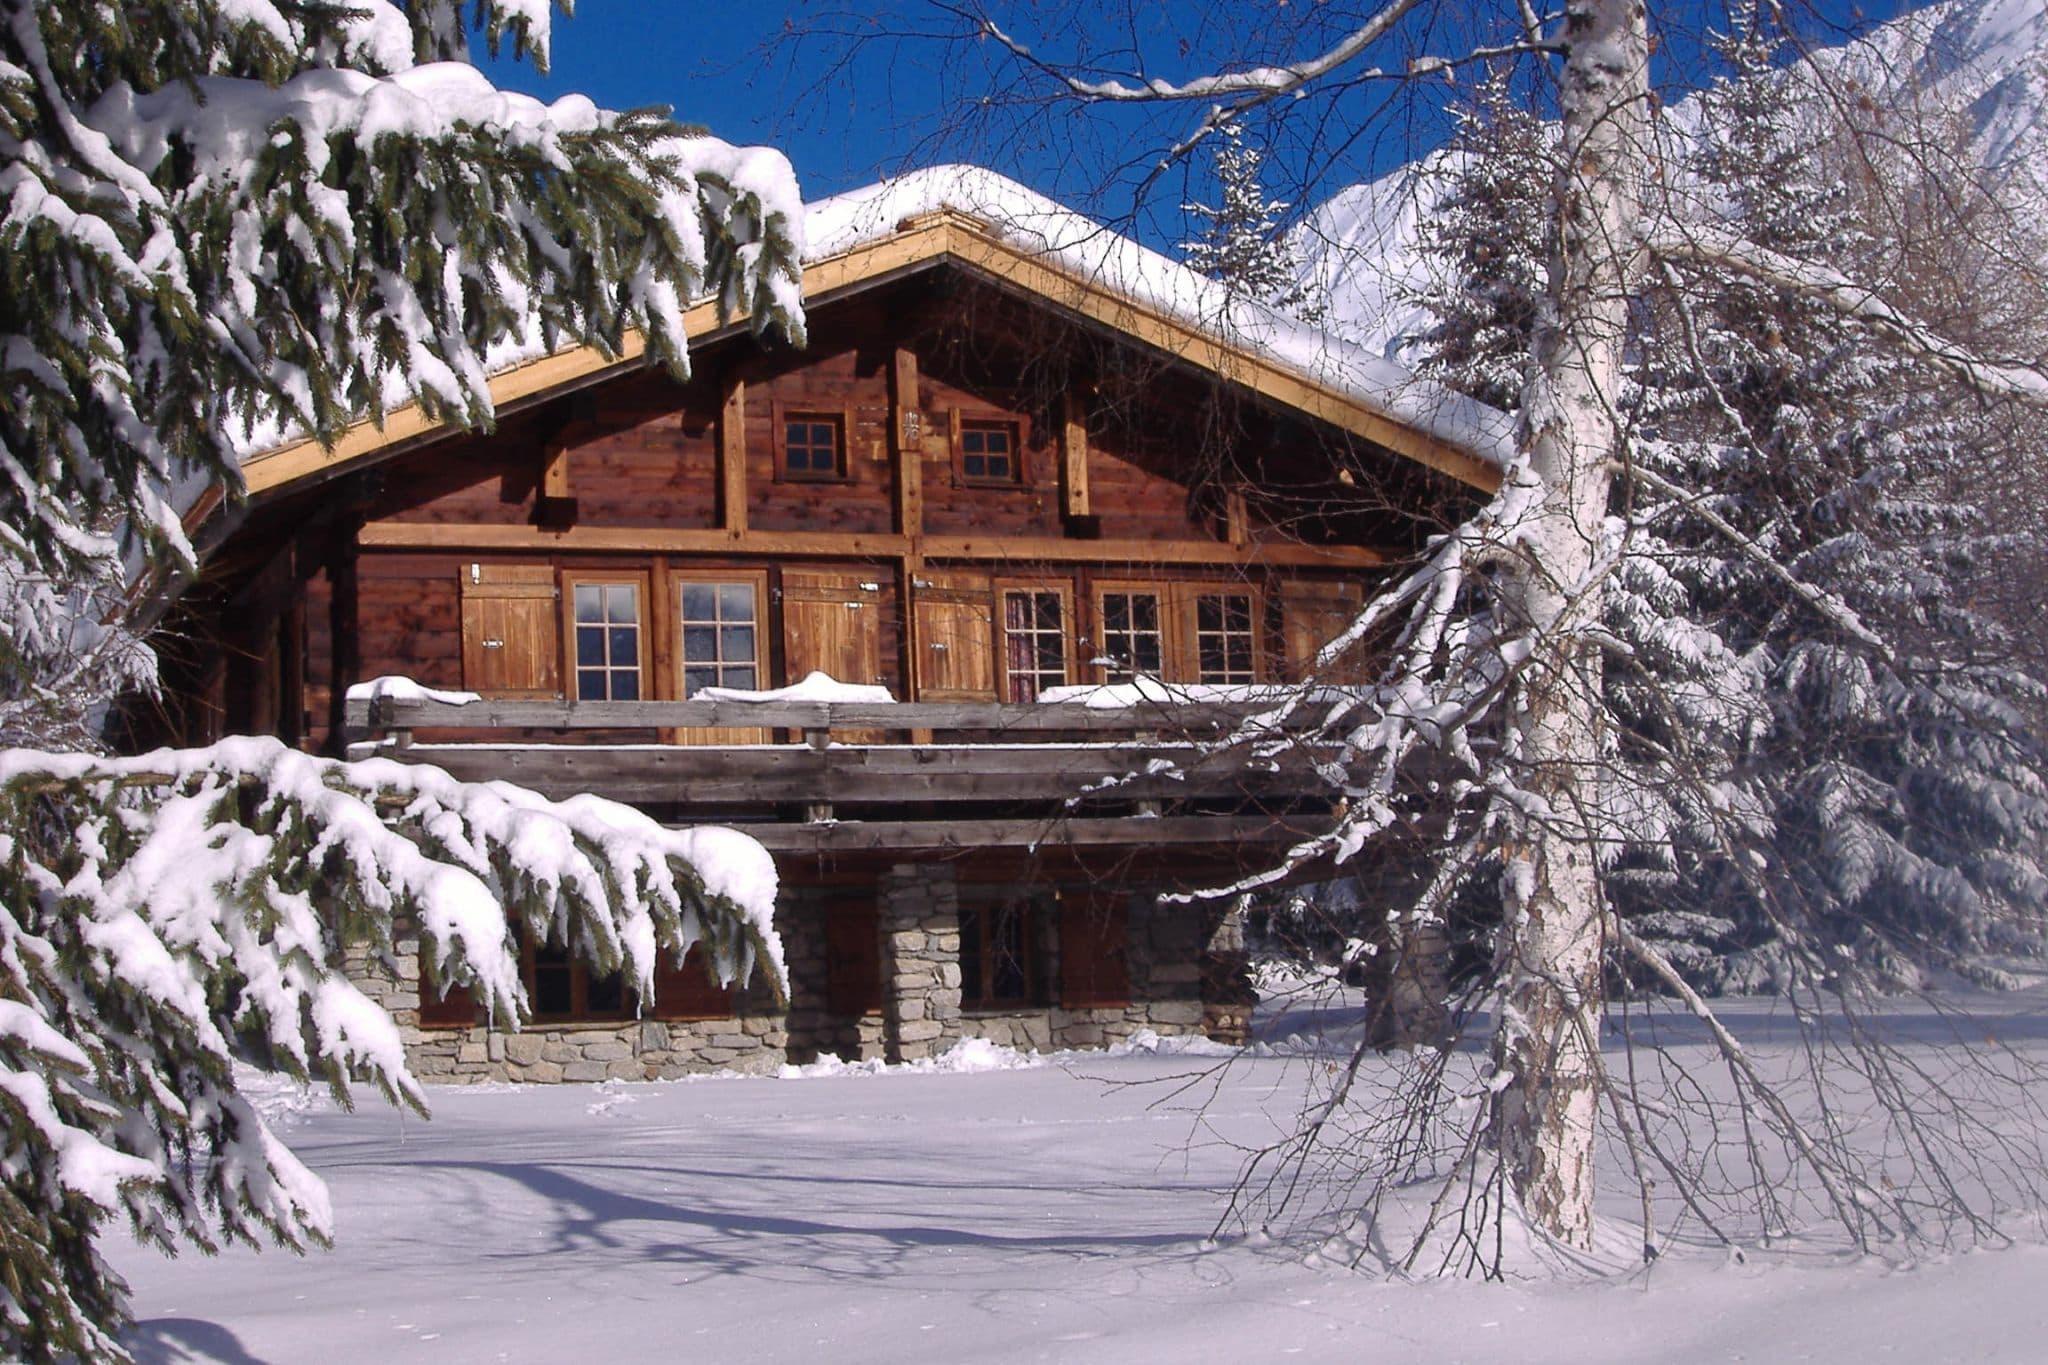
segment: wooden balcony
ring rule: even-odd
[[[742,826],[772,849],[829,852],[1003,848],[1284,847],[1330,828],[1332,793],[1314,771],[1325,747],[1312,738],[1325,708],[1305,705],[1283,723],[1263,721],[1273,703],[1148,703],[1123,709],[1064,704],[665,701],[637,702],[481,701],[458,703],[385,697],[348,703],[352,756],[378,755],[439,766],[465,780],[508,780],[556,798],[588,792],[631,803],[678,822],[714,821]],[[1273,742],[1216,750],[1213,741],[1249,722]],[[723,733],[743,742],[766,733],[781,743],[717,742]],[[667,742],[686,731],[691,743]]]

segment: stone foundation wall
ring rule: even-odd
[[[960,908],[963,889],[947,864],[903,864],[879,878],[873,919],[883,1005],[879,1013],[851,1016],[832,1013],[826,915],[860,893],[811,887],[786,888],[776,916],[789,972],[792,1006],[778,1010],[760,978],[742,992],[733,1017],[682,1021],[605,1021],[541,1024],[510,1035],[485,1029],[420,1027],[418,937],[403,925],[390,960],[352,949],[342,963],[350,976],[398,1022],[415,1075],[438,1083],[651,1080],[722,1069],[760,1074],[830,1053],[847,1060],[908,1060],[940,1054],[962,1037],[976,1037],[1028,1051],[1110,1046],[1145,1028],[1164,1036],[1204,1033],[1239,1041],[1250,1008],[1218,985],[1218,964],[1232,960],[1230,923],[1219,908],[1158,903],[1149,893],[1129,897],[1127,953],[1131,993],[1125,1006],[1069,1009],[1059,1005],[1059,947],[1052,887],[1040,889],[1039,979],[1048,1005],[1020,1010],[964,1012],[961,1005]],[[1016,896],[1023,887],[967,887],[973,897]]]
[[[1165,1037],[1205,1032],[1201,954],[1209,923],[1199,907],[1161,904],[1152,894],[1132,894],[1128,903],[1126,956],[1131,988],[1131,1002],[1122,1007],[1066,1008],[1055,1003],[1026,1010],[966,1012],[960,1019],[960,1033],[1019,1049],[1044,1051],[1102,1047],[1124,1041],[1143,1028]],[[1057,934],[1040,935],[1040,972],[1050,998],[1057,1001],[1060,970]]]
[[[424,1081],[455,1085],[488,1081],[537,1082],[668,1079],[708,1071],[772,1072],[785,1062],[789,1037],[785,1021],[759,979],[739,994],[734,1017],[681,1021],[601,1021],[533,1025],[513,1034],[478,1027],[419,1027],[419,942],[408,926],[401,926],[393,960],[387,962],[358,947],[344,954],[343,968],[362,990],[394,1016],[414,1074]]]

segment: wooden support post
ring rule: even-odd
[[[1088,441],[1084,400],[1070,388],[1064,397],[1061,454],[1062,458],[1061,505],[1062,516],[1070,518],[1091,516],[1092,512],[1088,474]]]
[[[553,499],[565,499],[572,496],[568,445],[558,437],[546,446],[541,488],[542,496]]]
[[[914,538],[923,534],[922,458],[927,422],[920,406],[918,362],[915,353],[904,347],[895,350],[891,374],[891,405],[890,438],[897,482],[897,518],[899,534]]]
[[[1225,492],[1225,516],[1228,542],[1232,547],[1242,548],[1250,543],[1250,532],[1247,503],[1244,491],[1241,487],[1232,487]]]
[[[745,382],[735,377],[729,381],[722,406],[719,424],[719,462],[721,486],[721,529],[735,539],[745,536],[748,528],[745,413]]]

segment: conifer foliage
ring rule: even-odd
[[[338,971],[344,950],[396,953],[395,923],[414,924],[432,987],[468,987],[503,1025],[525,1009],[509,915],[531,940],[564,943],[648,993],[655,965],[701,939],[728,980],[763,962],[779,983],[771,864],[752,841],[670,830],[595,799],[555,803],[393,764],[333,764],[260,740],[125,759],[35,750],[82,746],[110,694],[152,676],[149,653],[121,623],[137,585],[194,567],[183,517],[209,482],[237,494],[237,450],[297,430],[325,439],[403,399],[462,425],[488,424],[491,365],[572,341],[618,348],[630,327],[671,370],[686,368],[685,305],[705,295],[800,340],[800,201],[786,160],[687,132],[652,110],[614,116],[575,96],[549,104],[495,90],[464,58],[465,27],[545,61],[547,7],[509,0],[296,0],[0,0],[0,370],[0,743],[36,746],[0,753],[0,1355],[118,1359],[123,1291],[92,1246],[114,1217],[164,1249],[268,1238],[299,1248],[329,1235],[325,1194],[236,1090],[236,1058],[335,1083],[367,1078],[394,1100],[421,1105],[391,1021]]]
[[[1204,226],[1200,235],[1185,245],[1188,266],[1228,285],[1233,294],[1285,311],[1311,323],[1320,321],[1325,309],[1302,278],[1301,262],[1281,229],[1289,201],[1268,198],[1264,182],[1265,152],[1246,141],[1244,125],[1231,119],[1217,126],[1213,168],[1221,199],[1215,204],[1186,203],[1182,208]]]

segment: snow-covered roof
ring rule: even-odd
[[[805,296],[822,296],[903,263],[876,250],[925,231],[924,251],[970,258],[1006,272],[1066,305],[1085,295],[1108,325],[1134,331],[1149,323],[1145,336],[1196,364],[1229,369],[1230,377],[1366,434],[1401,452],[1471,483],[1488,485],[1511,453],[1514,427],[1510,416],[1417,376],[1386,357],[1225,289],[1225,285],[992,171],[970,165],[946,165],[914,172],[806,205],[804,227]],[[252,493],[283,487],[316,470],[329,470],[441,427],[411,406],[389,412],[381,428],[362,424],[325,450],[308,439],[255,441],[243,464]],[[495,346],[487,358],[494,401],[500,406],[639,358],[639,338],[629,333],[622,357],[604,356],[593,347],[542,355],[532,341]],[[706,301],[692,309],[689,329],[693,338],[722,324],[714,304]],[[934,219],[967,225],[966,234],[929,234]],[[1350,411],[1370,415],[1367,423],[1343,422]]]
[[[890,236],[907,220],[947,210],[971,217],[1012,246],[1179,321],[1203,330],[1234,348],[1264,356],[1415,429],[1500,467],[1512,453],[1513,421],[1507,414],[1432,383],[1372,351],[1228,290],[1223,284],[987,168],[956,164],[920,170],[809,204],[806,208],[806,261],[823,260]]]

